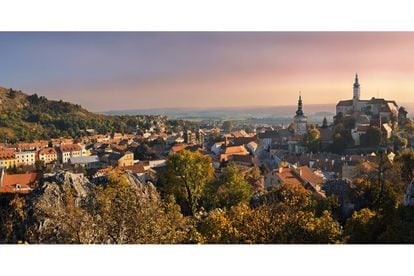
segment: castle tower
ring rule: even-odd
[[[361,100],[360,99],[360,86],[358,76],[358,74],[356,74],[355,81],[353,87],[353,99]]]
[[[301,135],[306,134],[307,130],[307,117],[304,115],[303,110],[303,105],[301,95],[299,91],[298,108],[296,112],[296,116],[294,118],[295,129],[294,130],[295,135]]]
[[[354,111],[357,111],[358,109],[358,103],[360,99],[360,86],[358,77],[358,73],[357,75],[356,73],[355,80],[353,87],[353,107]]]

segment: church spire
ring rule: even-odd
[[[359,88],[360,86],[358,76],[358,74],[356,73],[354,85],[354,88]]]
[[[303,107],[302,104],[301,92],[299,92],[298,107],[297,112],[296,110],[296,115],[301,116],[305,115],[304,114],[302,108]]]

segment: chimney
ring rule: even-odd
[[[281,173],[283,172],[283,167],[281,166],[278,168],[278,172]]]
[[[302,176],[302,170],[303,169],[299,168],[299,176]]]

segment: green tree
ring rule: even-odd
[[[175,196],[177,200],[184,202],[188,208],[188,212],[191,216],[195,214],[199,207],[199,201],[204,193],[206,185],[210,185],[214,179],[214,170],[212,166],[210,158],[203,155],[199,152],[192,152],[184,150],[167,158],[166,171],[160,175],[160,181],[162,184],[164,191]]]
[[[233,206],[243,202],[246,203],[249,201],[252,195],[252,187],[246,180],[238,168],[236,164],[231,164],[224,169],[224,170],[218,181],[216,181],[213,185],[209,185],[206,193],[207,201],[213,201],[212,206],[221,208]]]

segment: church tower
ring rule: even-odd
[[[356,74],[355,81],[353,87],[353,99],[355,99],[359,101],[360,99],[360,86],[358,76],[358,74]]]
[[[360,99],[360,86],[358,77],[358,73],[357,75],[356,73],[355,80],[353,87],[353,110],[356,111],[358,110],[358,103]]]
[[[298,108],[296,114],[294,118],[294,122],[295,126],[294,131],[295,135],[301,135],[306,134],[307,130],[307,118],[304,114],[303,111],[303,107],[302,100],[300,92],[299,91]]]

